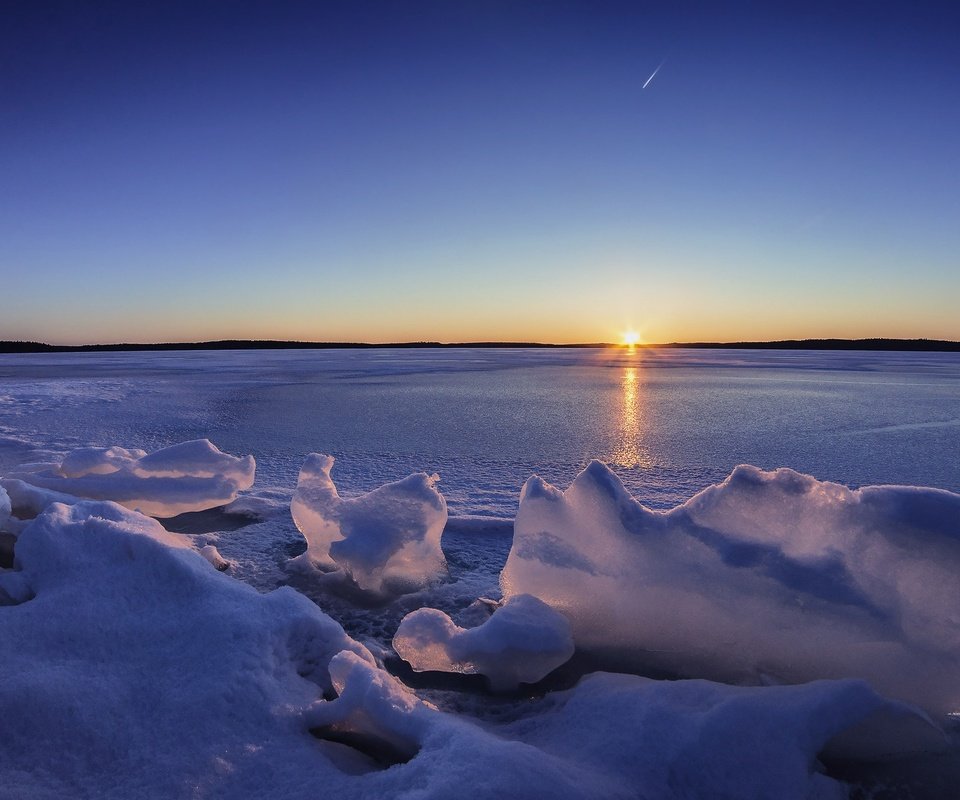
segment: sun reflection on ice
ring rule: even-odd
[[[644,415],[645,405],[645,394],[638,368],[634,366],[625,366],[620,381],[619,440],[610,460],[612,464],[626,468],[650,468],[654,463],[649,451],[642,442],[646,427]]]

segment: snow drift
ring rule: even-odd
[[[304,714],[317,736],[360,743],[392,766],[378,796],[438,798],[457,797],[468,787],[472,798],[680,798],[713,797],[802,799],[847,797],[846,787],[815,771],[818,754],[859,744],[859,755],[901,752],[941,740],[935,728],[910,709],[882,699],[861,681],[823,681],[795,687],[731,687],[704,681],[653,681],[635,676],[595,673],[570,690],[547,695],[532,714],[510,724],[478,727],[467,720],[438,712],[393,678],[352,653],[341,653],[328,666],[338,697],[315,702]],[[858,736],[863,727],[890,719],[910,734],[910,741],[865,741]]]
[[[31,466],[9,474],[7,479],[19,479],[33,488],[57,493],[44,498],[42,493],[19,487],[27,506],[36,513],[51,502],[68,500],[72,497],[112,501],[151,516],[164,518],[221,506],[234,500],[239,492],[250,488],[254,482],[255,464],[253,456],[237,457],[222,452],[205,438],[181,443],[148,454],[142,450],[130,450],[118,447],[101,448],[89,447],[71,452],[58,463]]]
[[[530,592],[569,618],[577,645],[622,665],[733,682],[797,682],[828,677],[866,677],[880,692],[942,712],[960,710],[960,496],[945,491],[904,487],[871,487],[856,491],[783,469],[768,473],[751,466],[739,466],[728,479],[669,512],[651,511],[631,497],[613,471],[593,461],[563,493],[534,475],[523,487],[511,551],[500,580],[506,598]]]
[[[569,624],[564,616],[533,596],[521,594],[513,597],[495,610],[489,618],[476,628],[464,629],[456,625],[447,614],[437,609],[423,608],[408,614],[402,621],[393,640],[394,650],[417,671],[438,671],[485,675],[494,691],[514,690],[521,683],[535,683],[568,660],[575,651]]]
[[[24,530],[16,541],[16,570],[0,570],[0,595],[16,605],[0,605],[0,642],[4,643],[0,672],[0,767],[5,797],[77,795],[123,797],[217,796],[220,783],[241,777],[255,785],[273,782],[296,762],[320,770],[330,766],[301,721],[301,710],[333,688],[327,666],[333,654],[347,649],[368,662],[373,658],[317,607],[292,589],[282,588],[265,595],[216,571],[204,558],[152,520],[112,503],[85,502],[69,506],[54,504]]]
[[[307,457],[299,476],[298,485],[291,504],[291,513],[297,526],[307,541],[307,551],[293,561],[299,566],[313,566],[328,570],[342,568],[361,589],[373,591],[409,590],[425,585],[444,571],[446,564],[440,545],[440,538],[447,519],[446,501],[436,488],[440,476],[418,473],[355,498],[340,498],[330,474],[335,459],[331,456],[314,453]]]
[[[296,800],[326,796],[342,798],[388,797],[445,800],[469,787],[474,798],[737,797],[844,797],[844,786],[817,772],[816,755],[826,748],[871,757],[930,747],[939,735],[922,715],[879,696],[861,681],[825,681],[794,687],[729,687],[702,681],[657,682],[629,675],[593,674],[571,690],[524,702],[523,716],[512,723],[477,722],[438,711],[376,665],[371,654],[309,600],[287,587],[263,594],[217,571],[179,535],[166,532],[158,522],[113,503],[84,501],[69,505],[53,503],[19,533],[13,569],[0,569],[0,641],[7,645],[0,663],[0,793],[19,798],[75,796],[181,798],[281,797]],[[474,655],[498,649],[510,657],[512,646],[552,628],[557,616],[532,598],[515,597],[479,627],[464,634]],[[880,719],[911,735],[894,742],[865,738]]]

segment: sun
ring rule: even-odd
[[[635,347],[636,345],[640,343],[640,335],[632,329],[622,333],[623,344],[631,348]]]

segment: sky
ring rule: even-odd
[[[845,337],[960,338],[960,12],[946,4],[796,3],[418,2],[144,2],[4,0],[0,14],[0,338],[62,343],[184,341],[243,337],[324,341],[616,341],[628,329],[650,342]]]

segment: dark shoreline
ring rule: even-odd
[[[383,343],[282,341],[270,340],[219,340],[204,342],[129,343],[73,345],[54,345],[36,342],[0,341],[0,353],[156,351],[331,349],[399,349],[422,348],[470,349],[485,348],[539,348],[548,349],[571,348],[625,348],[622,344],[602,343],[555,344],[532,342],[465,342],[461,343],[419,342]],[[960,342],[947,340],[870,338],[866,339],[811,339],[750,342],[677,342],[642,345],[637,348],[735,349],[767,350],[892,351],[921,352],[960,352]]]

